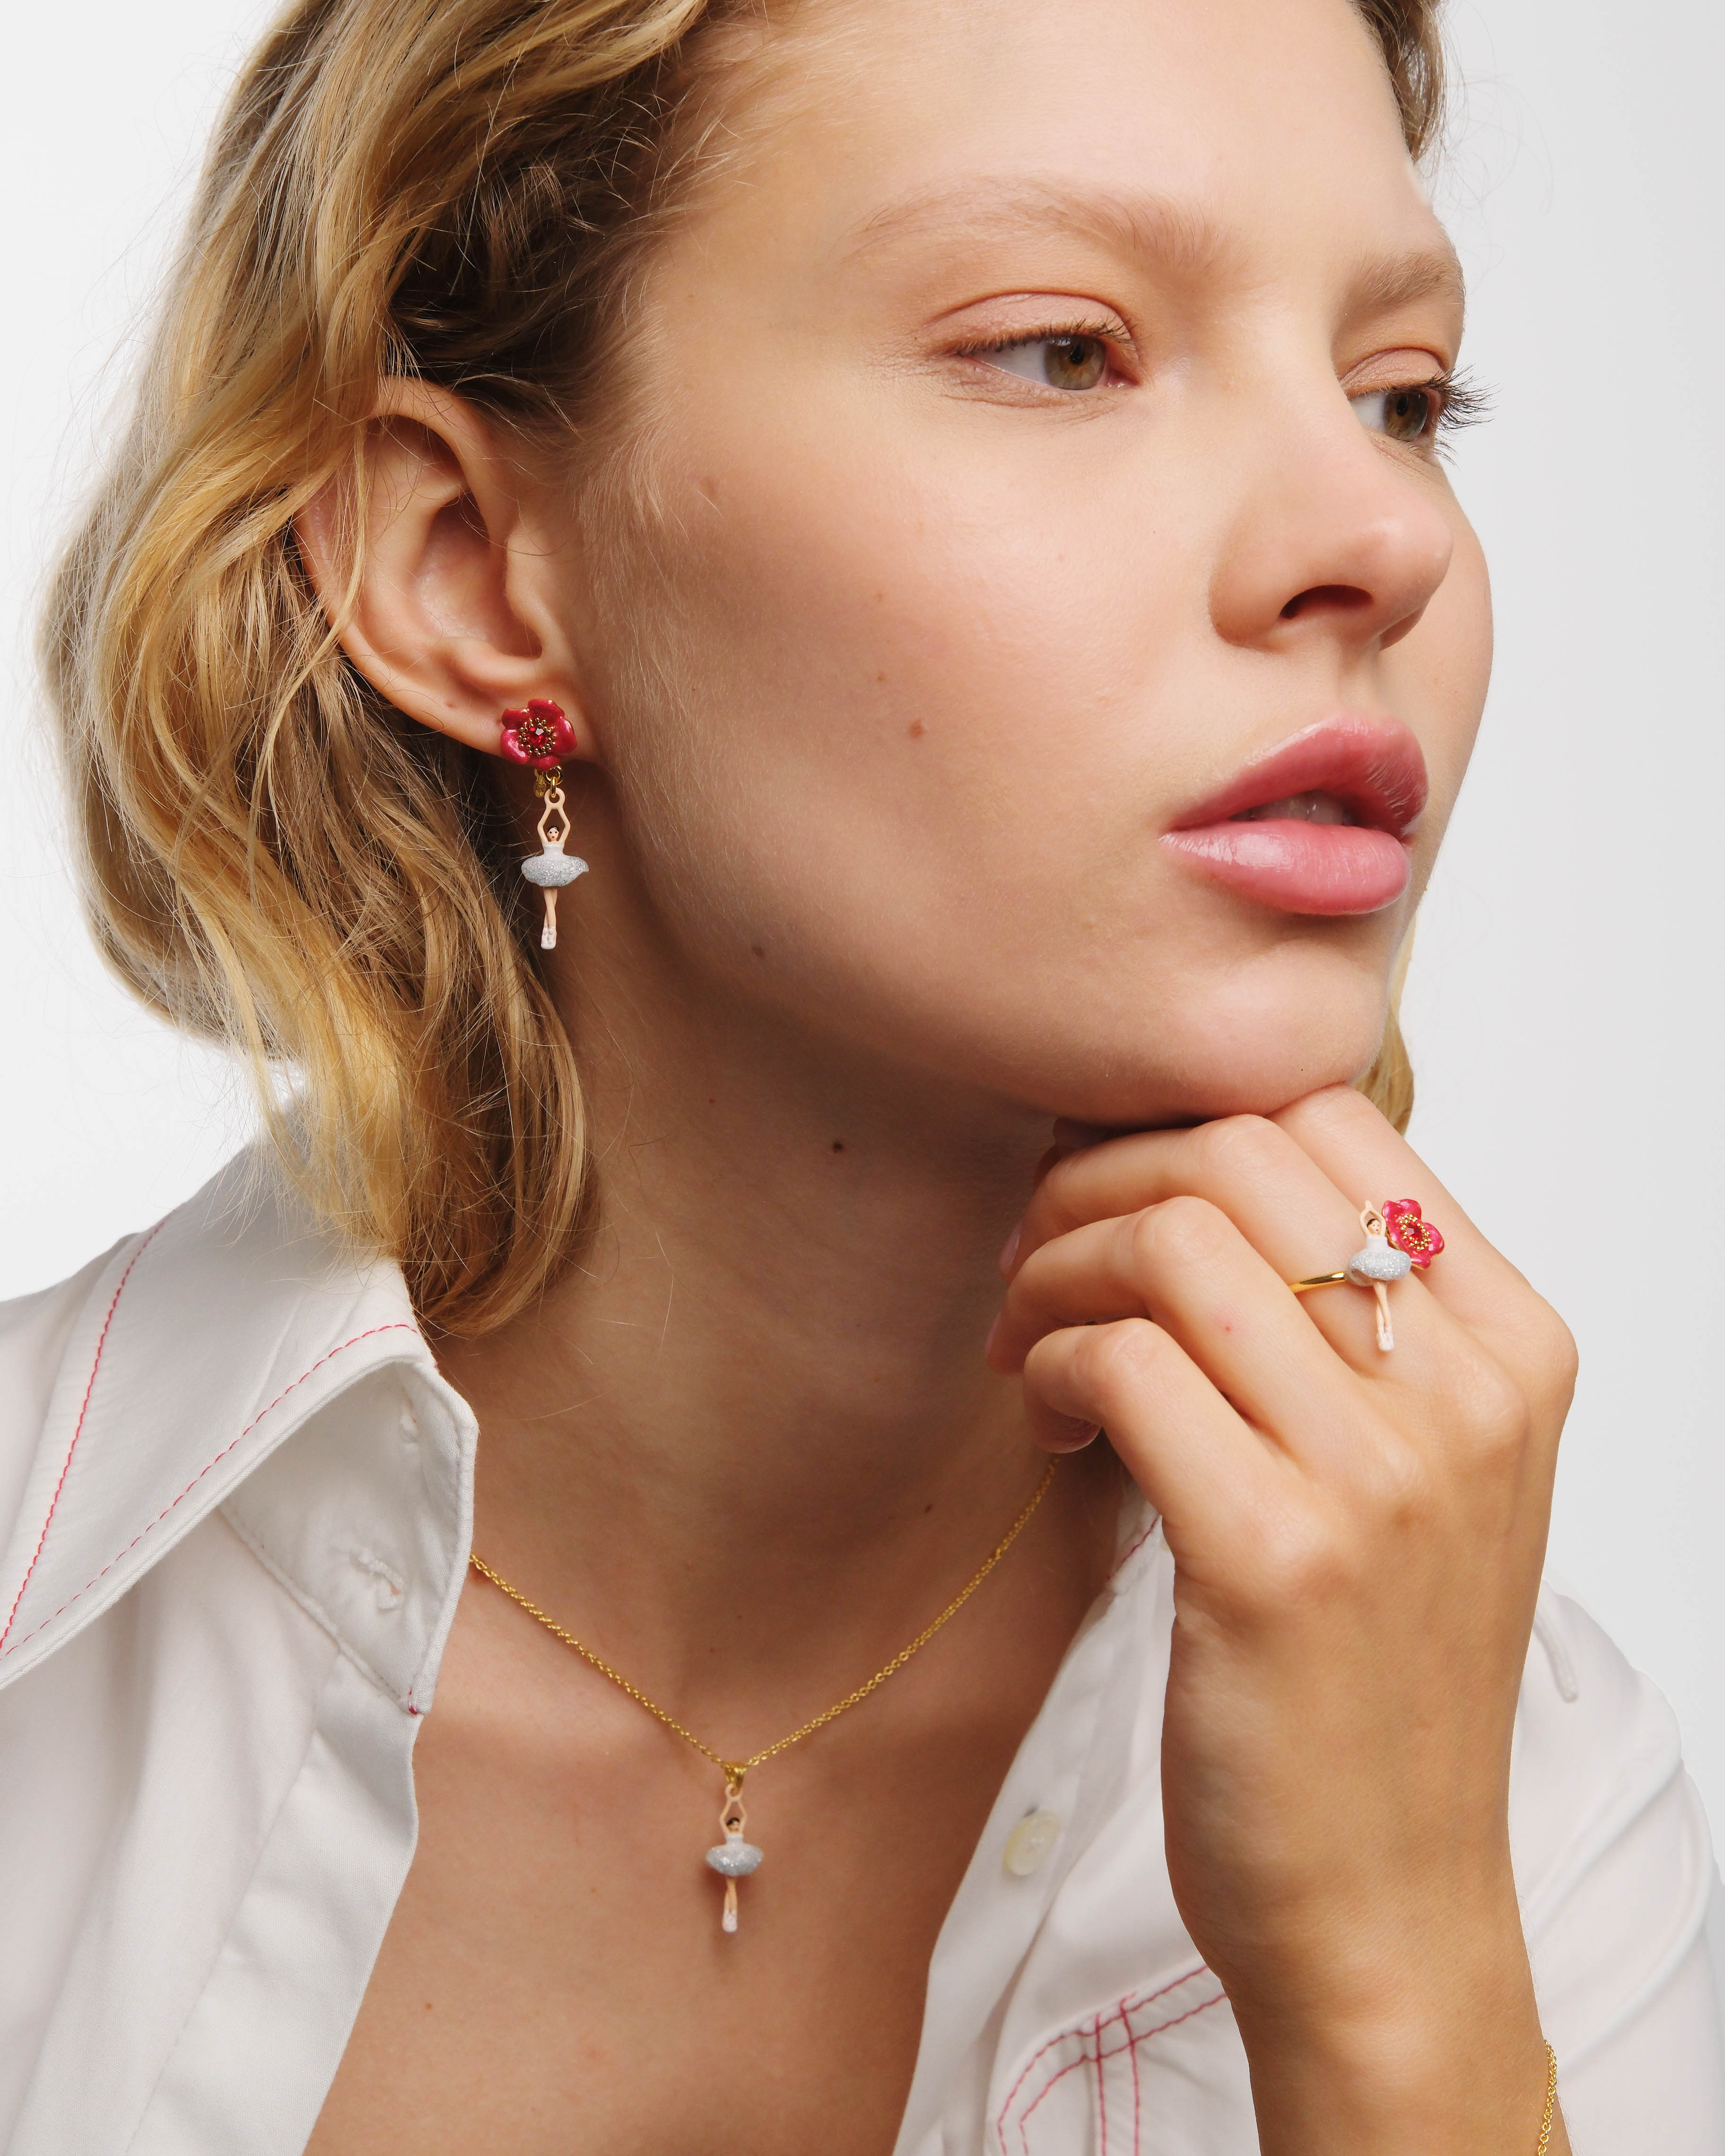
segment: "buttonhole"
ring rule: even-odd
[[[404,1593],[404,1580],[398,1572],[372,1551],[361,1548],[352,1548],[346,1553],[352,1563],[373,1581],[376,1606],[380,1613],[388,1614],[398,1608]]]

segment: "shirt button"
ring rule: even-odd
[[[1030,1876],[1039,1869],[1059,1838],[1062,1823],[1057,1815],[1046,1810],[1036,1810],[1020,1820],[1008,1836],[1004,1854],[1004,1868],[1011,1876],[1022,1878]]]

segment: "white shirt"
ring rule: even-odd
[[[293,2156],[305,2147],[340,2059],[415,1847],[413,1748],[466,1573],[476,1427],[465,1403],[439,1377],[393,1265],[355,1266],[240,1162],[181,1210],[53,1290],[0,1308],[0,2131],[8,2156]],[[1163,1859],[1158,1749],[1171,1620],[1172,1560],[1147,1515],[1024,1741],[938,1940],[899,2156],[1242,2156],[1257,2148],[1245,2056],[1224,1996],[1180,1925]],[[1577,2156],[1725,2156],[1725,2046],[1705,1933],[1715,1867],[1669,1710],[1571,1599],[1547,1589],[1521,1695],[1512,1785],[1512,1845],[1539,1995]]]

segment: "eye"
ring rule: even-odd
[[[1109,372],[1110,347],[1100,336],[1081,331],[1034,338],[981,351],[976,355],[999,369],[1043,385],[1063,391],[1085,392],[1104,385]]]
[[[1440,381],[1425,384],[1381,390],[1354,397],[1350,402],[1364,427],[1397,442],[1412,444],[1428,442],[1435,437],[1445,408],[1445,386]]]

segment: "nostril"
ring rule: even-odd
[[[1372,606],[1371,594],[1358,588],[1339,585],[1325,585],[1308,588],[1288,601],[1281,610],[1281,619],[1290,621],[1312,611],[1348,613]]]

